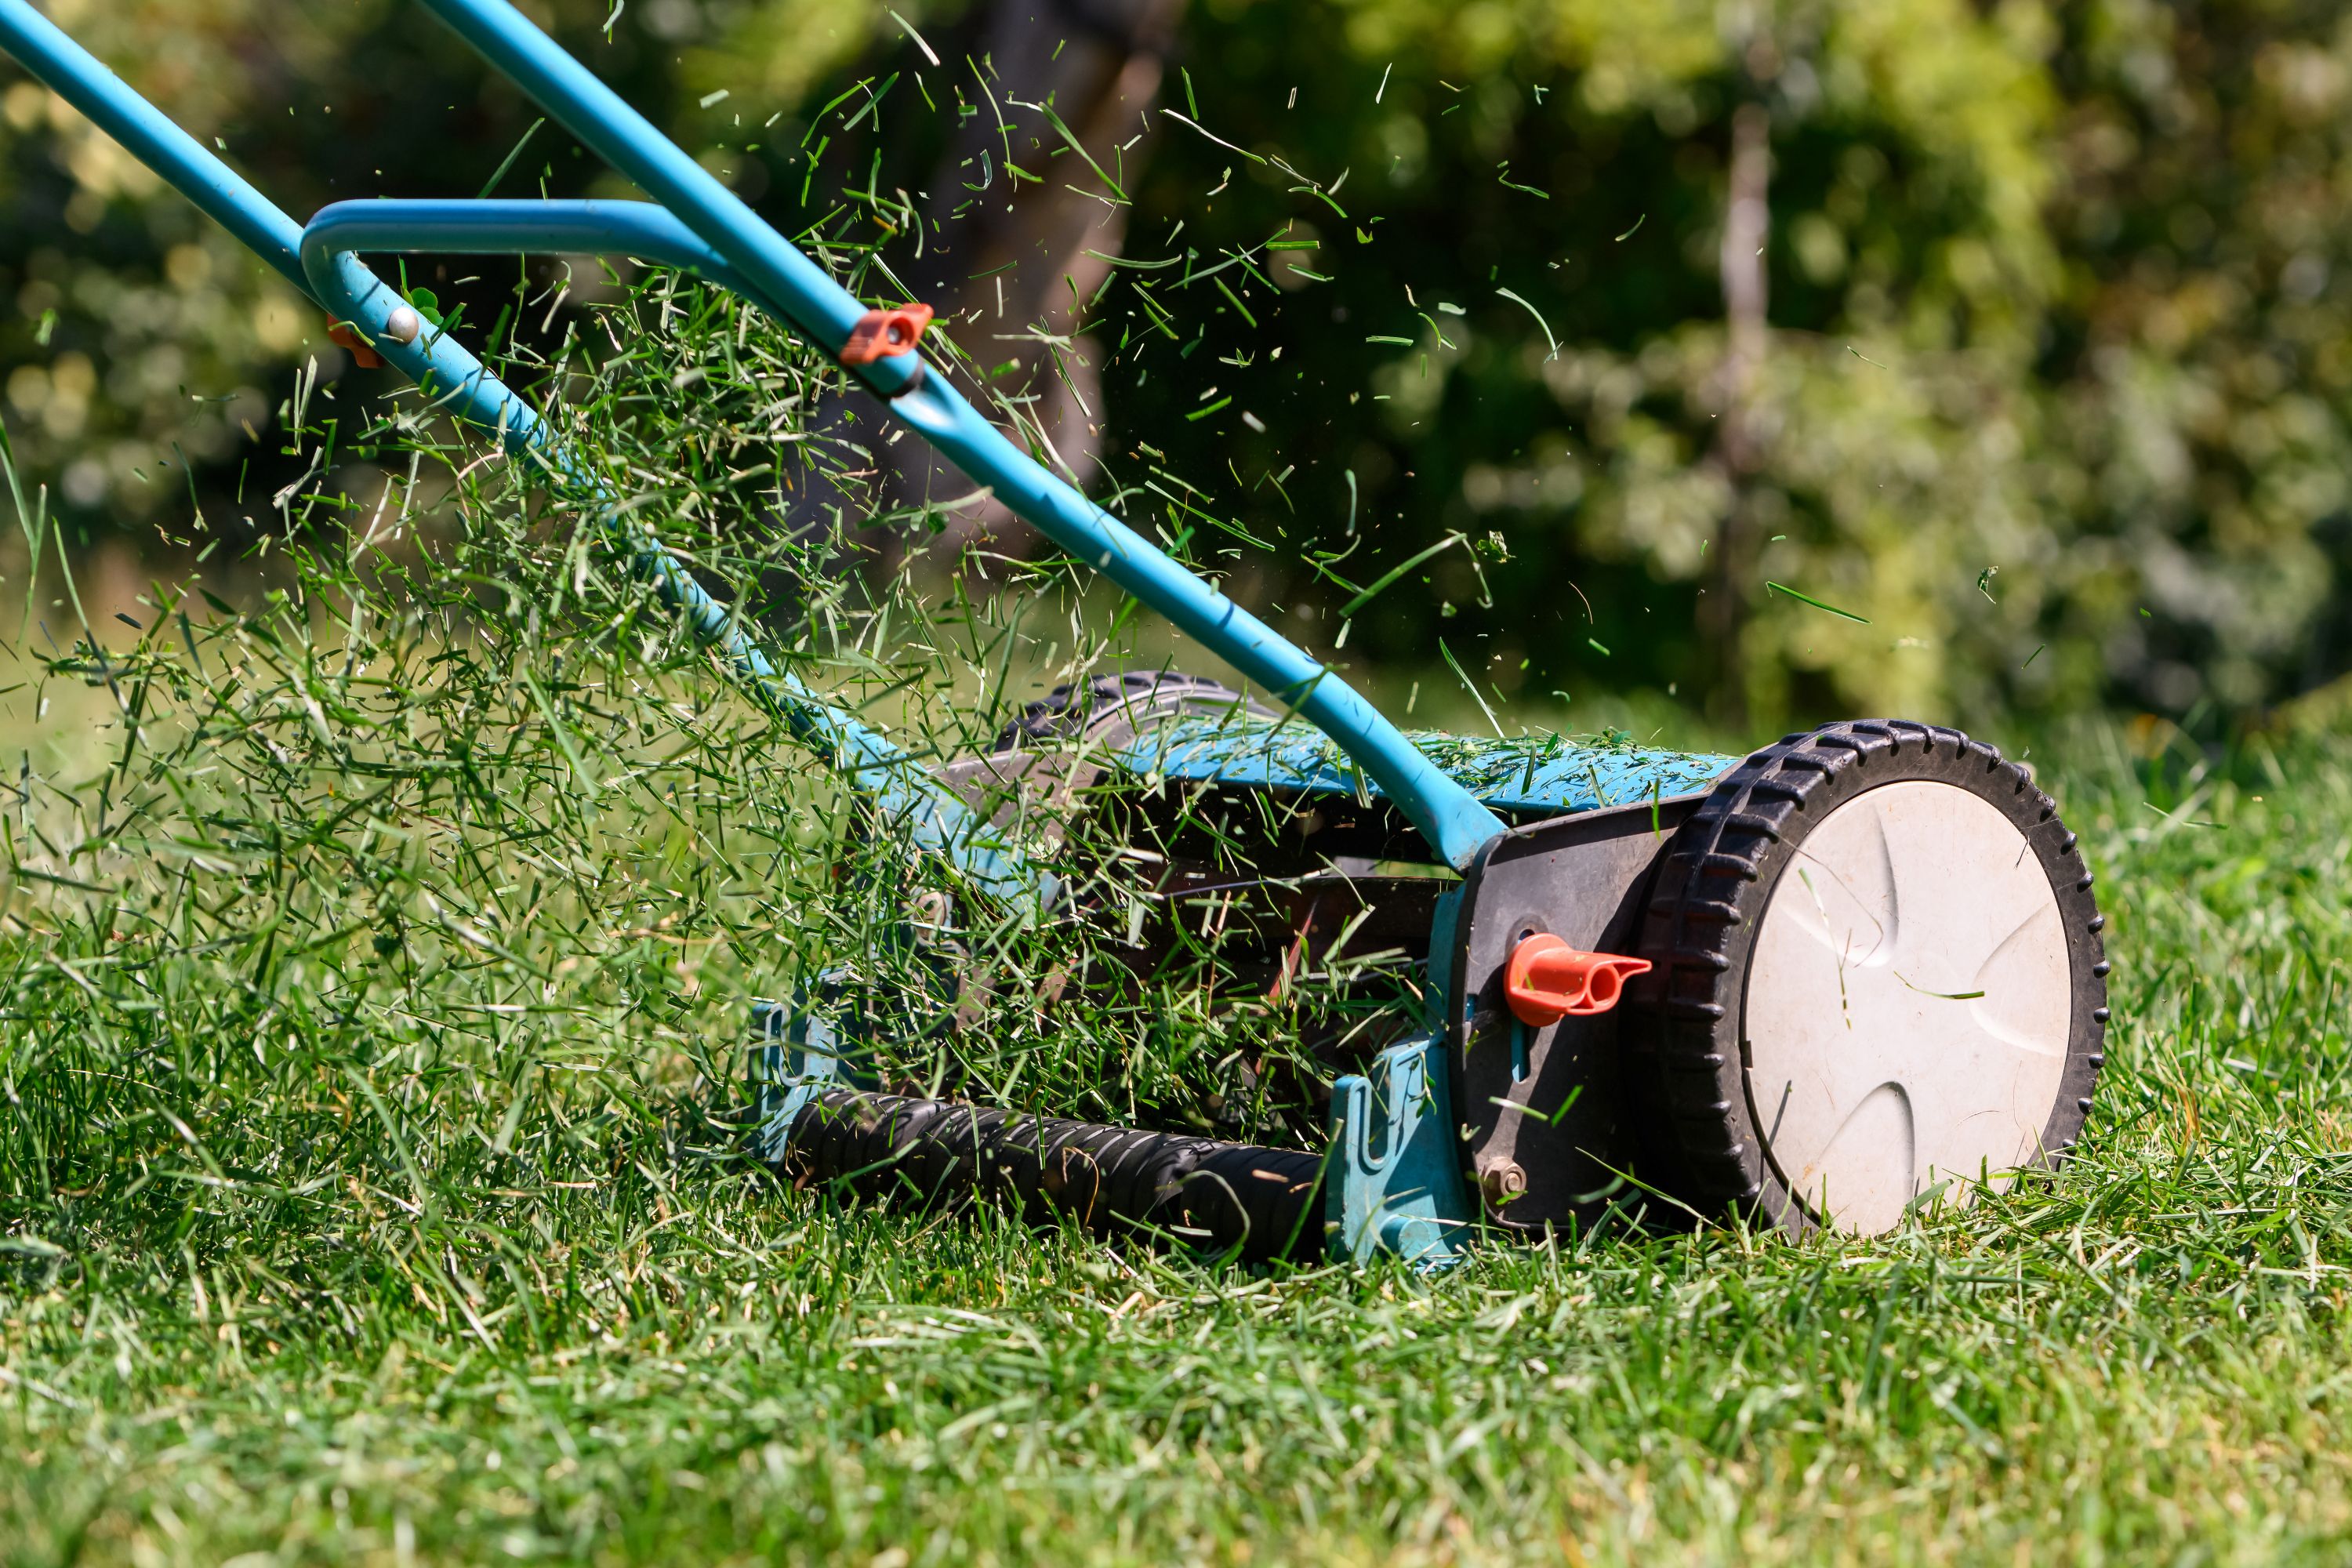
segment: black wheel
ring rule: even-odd
[[[1074,740],[1081,736],[1116,745],[1163,720],[1182,715],[1228,713],[1236,709],[1270,721],[1280,716],[1276,711],[1216,681],[1177,671],[1132,671],[1057,687],[1044,699],[1030,704],[997,734],[992,749],[998,752],[1019,749],[1037,741]]]
[[[1903,721],[1851,721],[1793,736],[1755,752],[1719,782],[1669,847],[1645,918],[1643,952],[1654,962],[1646,1026],[1628,1020],[1637,1077],[1648,1084],[1668,1183],[1703,1208],[1742,1207],[1795,1231],[1823,1225],[1866,1235],[1889,1228],[1923,1195],[1966,1203],[1977,1182],[2056,1162],[2080,1134],[2103,1059],[2108,967],[2089,872],[2053,805],[2021,766],[1957,731]]]
[[[1181,715],[1229,713],[1237,707],[1254,715],[1273,718],[1271,710],[1213,680],[1175,672],[1138,671],[1056,687],[1045,699],[1030,703],[996,734],[987,751],[951,761],[941,769],[940,777],[1000,828],[1010,830],[1025,820],[1042,845],[1058,846],[1076,796],[1101,777],[1108,754],[1128,744],[1150,726]],[[1072,759],[1055,743],[1087,740],[1089,758]]]

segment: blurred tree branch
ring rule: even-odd
[[[1769,235],[1770,116],[1761,102],[1743,102],[1732,116],[1727,188],[1718,263],[1727,326],[1720,381],[1721,414],[1715,455],[1727,479],[1727,501],[1716,537],[1712,569],[1700,604],[1702,626],[1710,645],[1719,716],[1732,727],[1744,727],[1748,720],[1742,641],[1749,595],[1755,592],[1757,549],[1753,490],[1761,459],[1752,425],[1759,371],[1768,349],[1768,285],[1764,256]]]
[[[992,0],[979,8],[961,76],[976,104],[961,117],[930,177],[924,221],[935,235],[909,270],[916,284],[983,365],[1001,372],[993,384],[1020,408],[1045,460],[1083,487],[1096,479],[1106,411],[1098,348],[1087,337],[1089,303],[1099,294],[1124,247],[1133,208],[1128,192],[1141,169],[1146,111],[1155,104],[1184,0]],[[901,497],[938,500],[963,495],[970,485],[920,447],[899,447]],[[961,508],[944,542],[954,546],[982,531],[1018,542],[1029,531],[992,501]]]

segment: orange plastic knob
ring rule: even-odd
[[[364,369],[380,368],[384,363],[368,343],[360,338],[348,323],[336,321],[331,323],[328,335],[331,342],[350,353],[356,366]]]
[[[1536,933],[1520,940],[1511,953],[1506,968],[1506,994],[1513,1016],[1530,1026],[1548,1026],[1567,1016],[1597,1015],[1612,1010],[1620,1001],[1625,982],[1653,969],[1649,960],[1583,951],[1549,933]]]
[[[931,306],[916,303],[894,309],[868,310],[855,326],[839,356],[842,364],[861,365],[914,350],[934,315]]]

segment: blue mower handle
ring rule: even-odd
[[[856,371],[898,416],[1007,508],[1184,631],[1331,737],[1403,811],[1447,863],[1466,871],[1486,842],[1506,830],[1501,819],[1434,764],[1345,680],[1037,464],[979,416],[947,382],[911,353],[872,362]],[[864,306],[505,0],[419,0],[584,143],[656,199],[748,281],[759,299],[837,358],[866,312]]]
[[[313,241],[255,190],[22,0],[0,0],[0,45],[296,284],[359,329],[375,348],[456,413],[499,433],[510,447],[541,449],[546,440],[532,411],[445,334],[387,335],[404,300],[351,256],[361,245],[509,251],[541,247],[623,250],[691,266],[784,321],[837,360],[869,313],[865,306],[504,0],[420,0],[583,142],[657,199],[659,211],[633,212],[637,204],[338,204],[320,216],[328,227]],[[982,418],[936,370],[909,352],[855,363],[851,372],[957,468],[1063,548],[1162,615],[1327,734],[1410,818],[1445,861],[1464,870],[1506,825],[1335,673],[1044,468]],[[794,729],[828,738],[865,736],[881,750],[853,744],[854,763],[881,766],[886,795],[904,784],[904,760],[876,736],[773,670],[732,620],[672,563],[652,574],[706,637],[717,630],[730,666],[788,713],[817,709]],[[983,837],[940,790],[916,788],[921,813],[958,847]]]
[[[609,493],[595,477],[579,468],[528,403],[507,387],[449,334],[410,330],[414,343],[378,334],[376,343],[441,409],[497,436],[510,453],[586,497],[632,567],[715,653],[737,686],[804,742],[820,749],[881,812],[904,826],[916,845],[951,864],[981,889],[1033,914],[1052,904],[1058,881],[972,811],[922,763],[775,665],[729,607],[713,598],[649,531],[614,521]],[[339,316],[384,328],[397,310],[415,314],[394,289],[348,254],[305,245],[304,229],[23,0],[0,0],[0,47],[218,221],[309,297]],[[593,228],[622,248],[710,273],[714,280],[740,288],[740,280],[659,209],[638,204],[548,204],[554,208],[603,208]],[[577,212],[534,226],[541,203],[493,203],[516,234],[552,242],[580,234]],[[362,221],[363,237],[401,245]]]

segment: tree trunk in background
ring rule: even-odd
[[[925,222],[940,227],[908,281],[940,312],[942,325],[986,368],[1020,361],[993,384],[1019,403],[1035,431],[1015,436],[1043,435],[1046,465],[1083,486],[1097,473],[1103,415],[1100,373],[1093,344],[1071,336],[1110,268],[1087,252],[1118,256],[1126,233],[1126,213],[1035,105],[1048,103],[1097,163],[1132,191],[1140,151],[1118,149],[1143,132],[1142,113],[1154,103],[1183,0],[994,0],[962,45],[985,79],[963,69],[959,84],[980,111],[966,117],[929,184]],[[898,463],[895,500],[950,502],[971,494],[971,485],[915,442],[887,449]],[[951,547],[991,534],[1021,550],[1028,529],[993,501],[957,507],[942,542]],[[1032,180],[1006,173],[1007,142],[1012,159]]]
[[[1729,500],[1715,544],[1700,618],[1716,683],[1715,706],[1724,721],[1738,727],[1747,721],[1746,677],[1741,650],[1757,554],[1753,491],[1759,458],[1752,417],[1757,375],[1768,349],[1766,261],[1763,253],[1769,236],[1769,113],[1760,103],[1748,102],[1733,117],[1727,209],[1718,265],[1727,315],[1727,347],[1721,372],[1722,407],[1715,458],[1728,482]]]

